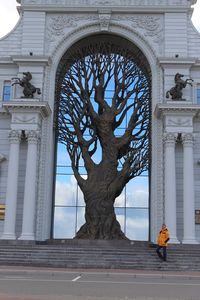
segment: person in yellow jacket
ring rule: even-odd
[[[158,246],[157,247],[156,251],[159,257],[160,258],[164,261],[167,261],[167,243],[169,240],[170,239],[169,232],[165,224],[162,224],[162,227],[159,233],[157,241]],[[163,254],[161,254],[160,250],[163,249]]]

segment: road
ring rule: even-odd
[[[87,300],[127,300],[131,299],[146,300],[200,300],[200,273],[178,273],[154,272],[115,270],[100,270],[94,271],[88,270],[77,270],[34,268],[12,268],[0,267],[0,300],[16,300],[20,299],[27,300]]]

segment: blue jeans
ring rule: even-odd
[[[167,253],[166,246],[158,246],[156,250],[157,253],[159,257],[160,258],[164,261],[168,260],[167,259]],[[163,253],[161,254],[160,250],[163,249]]]

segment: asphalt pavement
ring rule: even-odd
[[[0,266],[0,300],[91,300],[200,300],[200,272],[176,272],[128,270],[106,270],[100,269],[96,270],[76,269],[63,269],[18,267],[14,267]]]

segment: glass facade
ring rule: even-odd
[[[11,100],[11,82],[8,81],[4,83],[3,90],[3,101],[7,101]]]
[[[111,43],[109,35],[103,34],[92,36],[79,41],[66,51],[61,60],[56,75],[57,86],[55,95],[57,114],[57,149],[55,185],[53,238],[72,238],[78,233],[79,237],[90,238],[113,238],[122,237],[121,229],[130,240],[148,240],[149,224],[149,173],[141,170],[147,170],[149,164],[150,148],[150,132],[151,98],[151,73],[149,64],[141,50],[127,40],[113,35]],[[87,203],[87,224],[85,224],[85,205],[83,193],[79,187],[77,181],[84,190]],[[88,172],[88,179],[86,184],[81,178],[87,179],[87,173],[85,169],[85,164]],[[76,179],[73,173],[73,169],[76,173]],[[122,225],[120,231],[118,222]],[[119,196],[115,200],[115,194]],[[118,221],[115,221],[115,214]],[[113,202],[115,213],[113,212]],[[70,154],[69,158],[67,148]]]
[[[200,85],[197,89],[197,104],[200,104]]]
[[[84,218],[85,204],[83,194],[78,185],[70,165],[70,159],[64,145],[58,143],[56,169],[55,192],[54,221],[53,228],[53,238],[61,239],[68,238],[73,238],[78,230],[85,222]],[[117,219],[121,225],[121,229],[130,240],[148,240],[149,216],[149,178],[148,173],[144,173],[128,182],[120,196],[116,198],[115,204],[114,206]],[[85,168],[82,165],[82,174],[86,176]]]

